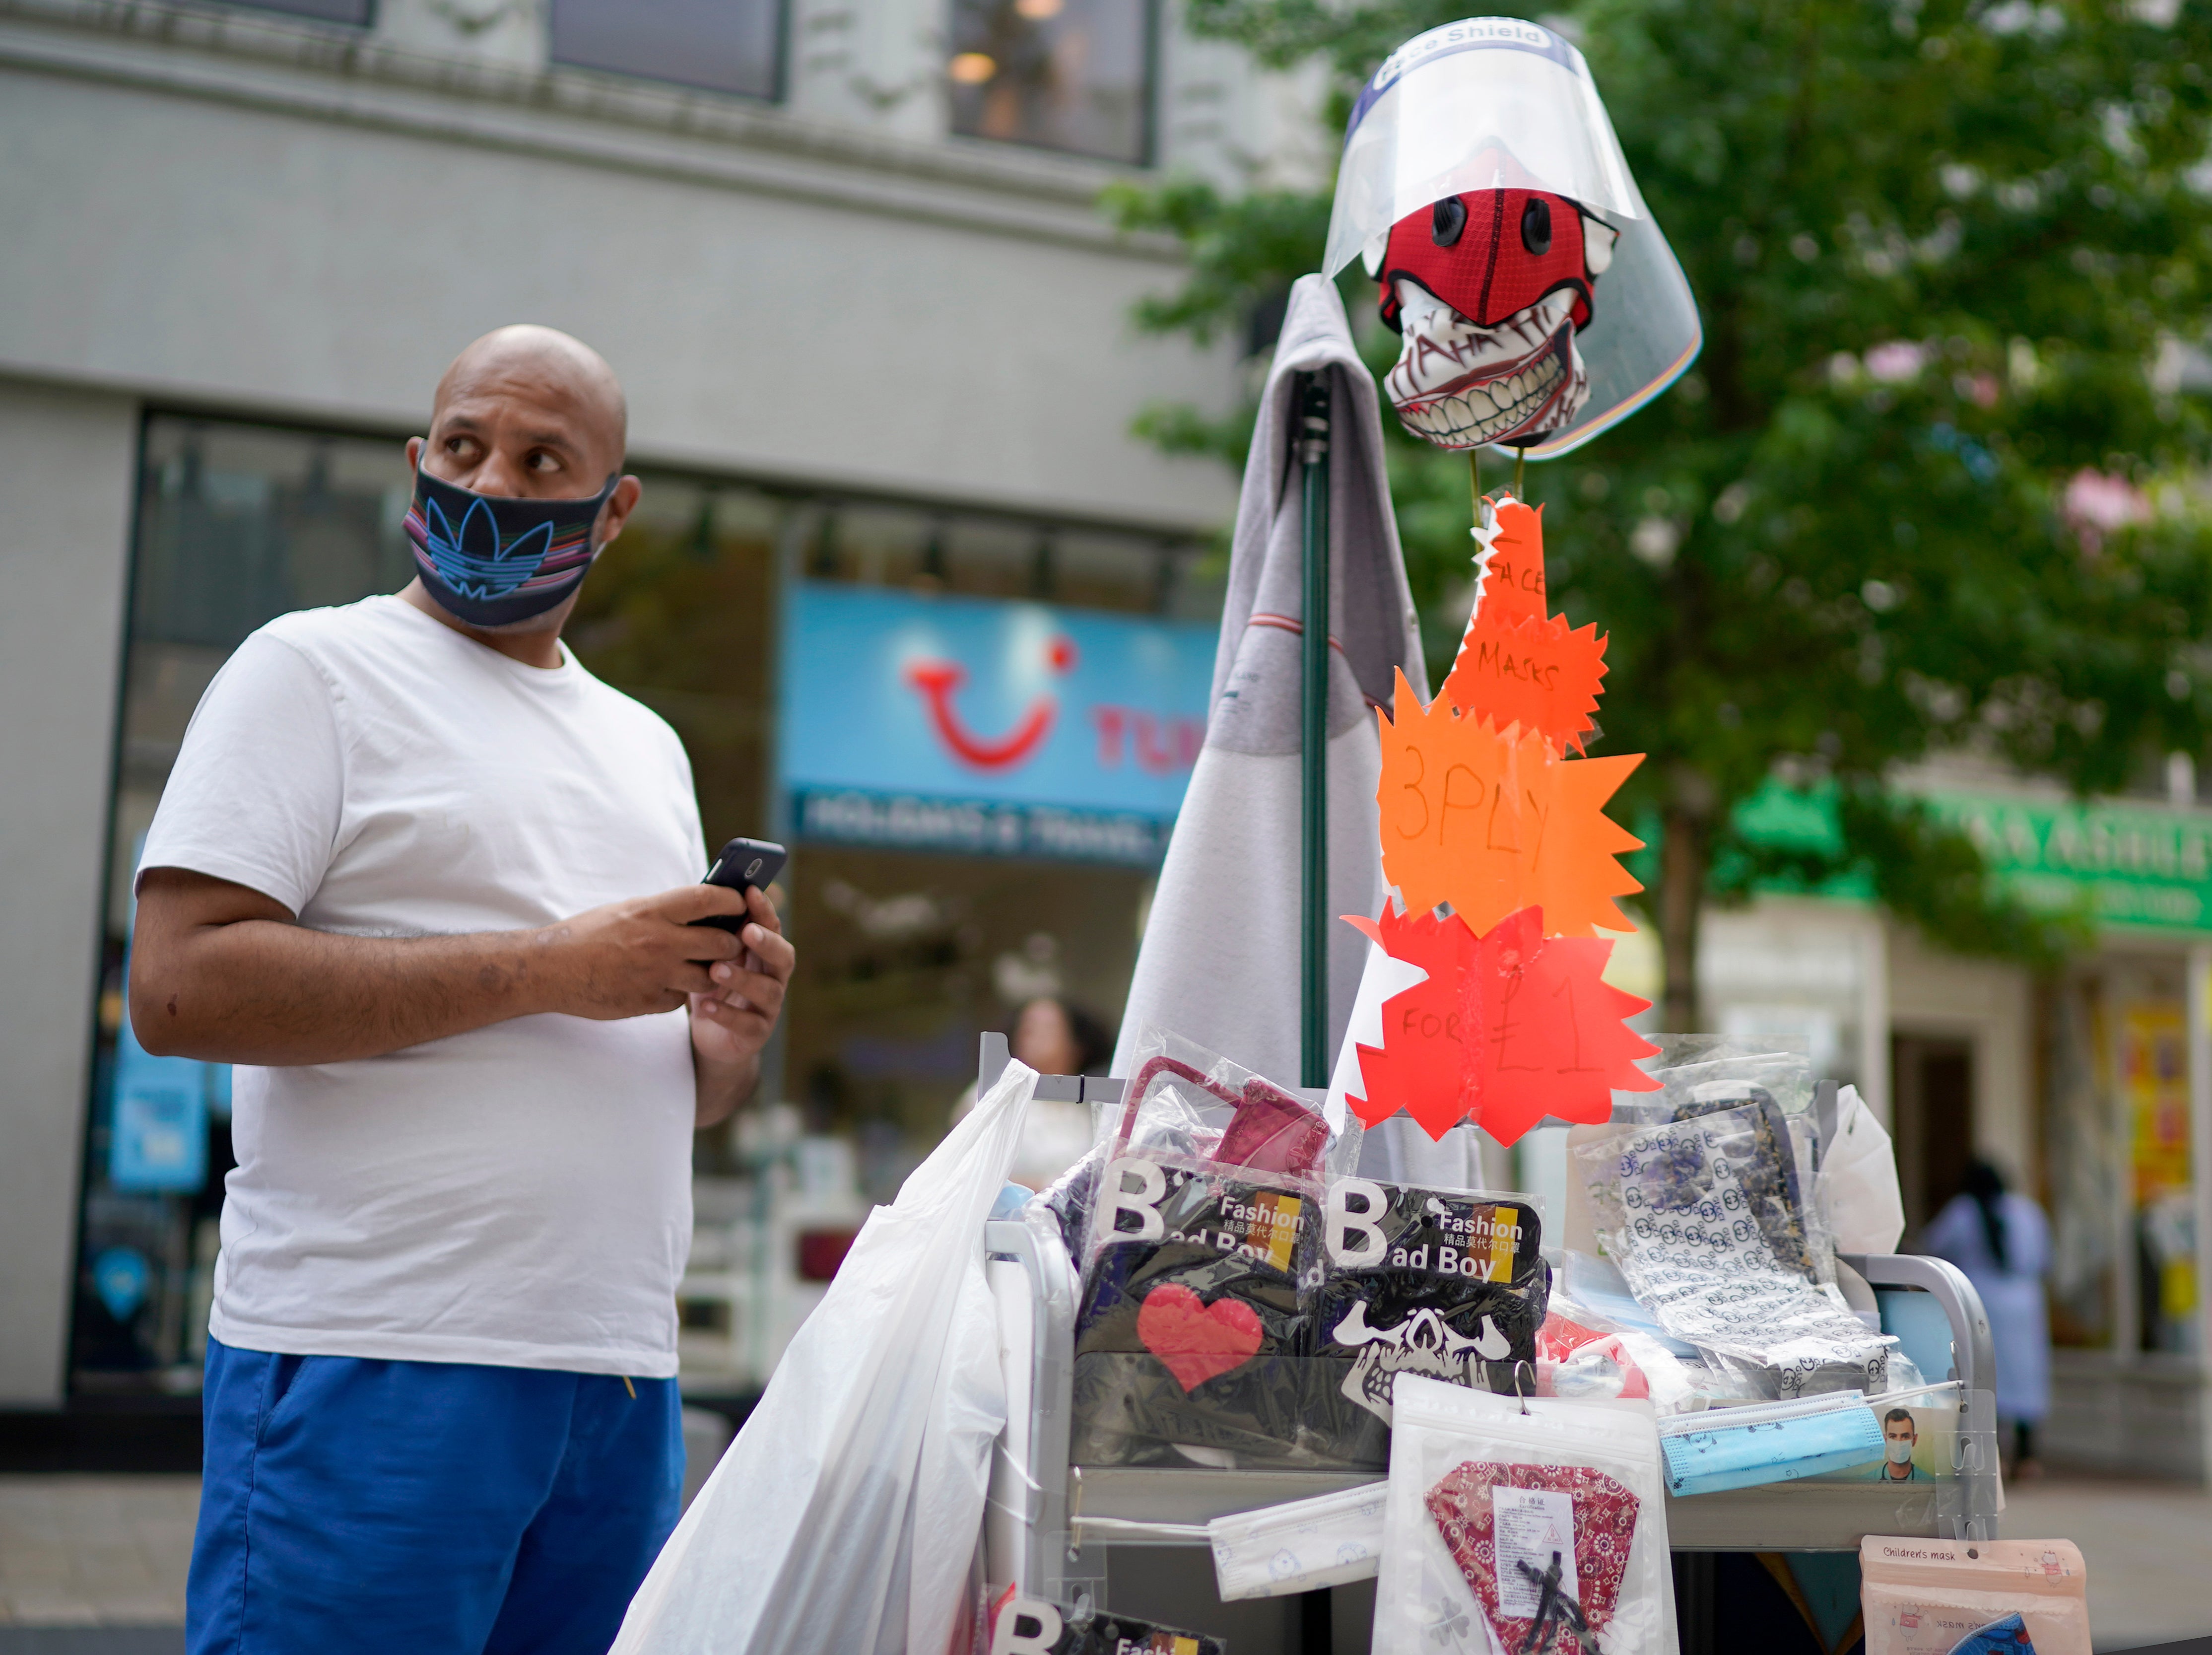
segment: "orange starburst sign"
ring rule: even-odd
[[[1555,935],[1588,937],[1596,927],[1625,932],[1635,928],[1613,899],[1643,888],[1616,859],[1643,843],[1604,816],[1603,806],[1641,761],[1644,755],[1562,759],[1536,730],[1502,731],[1483,720],[1457,715],[1443,695],[1425,709],[1401,672],[1396,679],[1394,716],[1377,714],[1383,753],[1378,800],[1383,867],[1408,912],[1419,915],[1445,901],[1471,926],[1483,932],[1520,908],[1540,907]]]
[[[1435,1140],[1463,1119],[1473,1122],[1499,1143],[1510,1145],[1547,1116],[1589,1123],[1608,1120],[1613,1090],[1650,1091],[1660,1085],[1636,1065],[1656,1050],[1625,1025],[1650,1003],[1602,982],[1602,973],[1613,945],[1609,940],[1544,937],[1545,916],[1532,907],[1509,916],[1480,936],[1455,915],[1384,913],[1379,922],[1346,916],[1393,957],[1424,969],[1428,978],[1383,1002],[1383,1045],[1357,1048],[1365,1097],[1347,1097],[1349,1107],[1370,1126],[1403,1109]]]
[[[1540,732],[1557,751],[1583,749],[1602,686],[1606,641],[1592,625],[1571,630],[1565,616],[1547,616],[1540,509],[1508,499],[1492,503],[1497,527],[1491,537],[1482,597],[1468,624],[1458,654],[1443,687],[1445,697],[1465,715],[1490,721],[1502,731],[1517,725]]]

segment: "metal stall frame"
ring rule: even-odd
[[[1014,1582],[1026,1596],[1072,1603],[1085,1592],[1102,1600],[1109,1547],[1206,1545],[1210,1519],[1382,1481],[1382,1473],[1075,1466],[1069,1463],[1079,1279],[1054,1225],[1016,1219],[988,1223],[984,1238],[1006,1372],[1008,1420],[992,1455],[986,1522],[987,1572],[994,1592]],[[1986,1315],[1972,1282],[1946,1261],[1911,1255],[1844,1255],[1876,1293],[1888,1332],[1917,1321],[1925,1352],[1936,1311],[1949,1342],[1948,1372],[1927,1368],[1929,1383],[1960,1382],[1953,1478],[1912,1483],[1901,1494],[1881,1482],[1783,1483],[1666,1500],[1669,1545],[1676,1553],[1856,1551],[1863,1535],[1893,1534],[1975,1541],[1996,1539],[2002,1500],[1996,1451],[1993,1353]],[[1125,1090],[1121,1080],[1049,1075],[1037,1084],[1039,1099],[1118,1105]],[[1003,1046],[986,1051],[986,1088],[1005,1061]]]

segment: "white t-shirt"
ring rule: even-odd
[[[674,1292],[688,1253],[694,1081],[686,1013],[614,1021],[547,1014],[522,1018],[368,1060],[234,1071],[235,1169],[228,1177],[210,1331],[225,1344],[260,1351],[478,1363],[664,1378],[676,1373]],[[364,936],[443,934],[534,928],[598,905],[697,881],[707,866],[689,764],[678,737],[656,715],[596,679],[569,655],[550,671],[517,663],[392,596],[282,617],[246,639],[216,676],[194,714],[140,862],[194,870],[265,892],[317,930]]]

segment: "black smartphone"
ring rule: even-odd
[[[766,889],[781,871],[787,856],[784,847],[771,843],[737,837],[726,843],[702,882],[723,886],[741,892],[750,888]],[[710,916],[690,923],[713,927],[737,934],[749,921],[749,916]]]

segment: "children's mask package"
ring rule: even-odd
[[[1394,1428],[1372,1650],[1378,1655],[1481,1655],[1541,1649],[1557,1655],[1677,1655],[1677,1640],[1659,1451],[1650,1413],[1632,1406],[1507,1398],[1407,1374],[1395,1382]]]
[[[2084,1561],[2077,1547],[2067,1540],[1952,1541],[1869,1535],[1861,1542],[1862,1604],[1868,1655],[2092,1655]]]
[[[1390,1421],[1390,1384],[1401,1372],[1498,1391],[1512,1391],[1516,1366],[1534,1361],[1536,1333],[1547,1312],[1551,1274],[1540,1254],[1540,1224],[1535,1206],[1522,1196],[1430,1190],[1348,1177],[1332,1181],[1325,1206],[1324,1238],[1328,1271],[1323,1280],[1316,1324],[1320,1355],[1343,1363],[1342,1392],[1383,1425]]]

